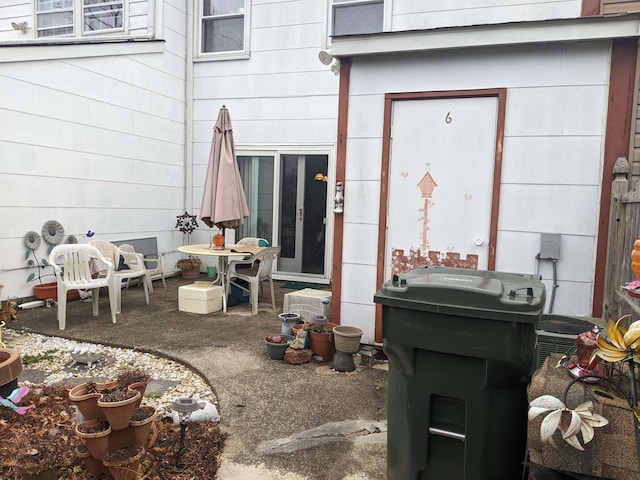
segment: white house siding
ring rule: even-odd
[[[580,16],[582,0],[531,0],[525,1],[511,0],[403,0],[391,2],[391,26],[387,30],[396,31],[426,29],[442,27],[528,21],[543,20],[555,18],[575,18]]]
[[[351,72],[345,196],[341,322],[365,329],[364,342],[373,342],[375,307],[373,296],[376,290],[377,242],[384,93],[392,92],[439,91],[507,87],[505,131],[497,246],[496,271],[536,273],[538,267],[535,257],[540,250],[540,233],[561,233],[561,252],[557,267],[558,285],[553,313],[589,314],[591,309],[603,143],[606,108],[609,60],[609,44],[602,42],[546,45],[516,48],[482,49],[425,54],[354,58]],[[543,263],[539,270],[551,294],[551,263]]]
[[[181,234],[174,229],[175,217],[183,210],[185,182],[184,166],[185,64],[186,13],[184,1],[172,0],[157,6],[169,15],[163,25],[165,43],[161,53],[131,54],[16,62],[2,62],[3,49],[12,47],[0,46],[0,211],[4,226],[0,232],[0,283],[5,285],[2,298],[31,296],[33,282],[26,283],[27,276],[36,270],[26,268],[24,236],[30,230],[40,231],[46,220],[56,220],[82,243],[89,241],[85,235],[88,230],[96,232],[95,238],[115,240],[157,236],[159,252],[171,252],[182,242]],[[48,257],[47,246],[44,242],[37,252],[38,257]],[[173,269],[174,255],[165,257],[165,269]],[[62,52],[65,46],[53,47],[53,52]]]
[[[314,146],[327,147],[331,152],[334,148],[337,128],[338,78],[318,58],[319,51],[326,47],[327,37],[326,17],[327,6],[326,2],[303,0],[253,0],[251,8],[251,28],[250,57],[243,59],[219,61],[200,61],[194,64],[193,161],[193,210],[199,213],[213,130],[220,106],[227,105],[232,121],[237,153],[250,149]],[[207,241],[209,230],[204,228],[195,233],[194,241]],[[330,172],[334,167],[334,159],[330,158]]]
[[[31,0],[4,0],[0,2],[0,40],[5,40],[10,39],[17,40],[24,39],[26,35],[20,31],[14,30],[11,24],[12,22],[19,23],[27,21],[31,27],[32,22],[31,11]]]

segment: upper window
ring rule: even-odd
[[[383,31],[384,5],[384,0],[332,0],[332,14],[333,22],[332,35],[336,36],[341,35],[355,34],[378,33]]]
[[[245,52],[245,0],[202,0],[201,19],[201,53],[241,52]]]
[[[68,36],[84,35],[120,31],[124,30],[124,6],[126,0],[36,0],[37,30],[37,37]]]

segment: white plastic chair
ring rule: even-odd
[[[117,313],[121,313],[122,293],[122,281],[125,280],[137,279],[145,277],[142,283],[144,290],[146,304],[149,305],[149,294],[148,283],[146,280],[146,270],[142,253],[131,253],[123,251],[117,246],[105,240],[91,240],[88,244],[95,247],[106,257],[112,259],[116,265],[114,273],[117,296]],[[117,267],[120,261],[120,257],[122,257],[124,264],[130,268],[118,270]]]
[[[66,314],[67,294],[68,290],[83,289],[90,289],[92,293],[93,316],[98,316],[99,288],[108,287],[109,299],[112,322],[116,324],[117,300],[117,295],[114,283],[115,276],[113,263],[102,255],[94,246],[83,244],[66,244],[54,247],[50,253],[49,260],[54,269],[57,281],[57,316],[60,330],[64,330],[66,326]],[[104,275],[97,278],[92,278],[91,261],[98,262],[103,266]]]
[[[273,263],[280,253],[281,247],[268,247],[246,260],[230,261],[227,276],[226,292],[230,293],[230,286],[234,285],[244,291],[249,291],[252,314],[257,314],[259,297],[259,290],[263,281],[268,280],[270,284],[271,290],[272,307],[275,309],[275,297],[272,276]],[[249,284],[249,289],[233,281],[233,279],[241,279],[245,281]]]
[[[145,278],[150,292],[154,292],[152,277],[159,274],[163,285],[166,289],[166,281],[162,266],[161,259],[148,257],[143,256],[144,263],[146,271]],[[134,247],[129,244],[120,244],[120,250],[129,253],[136,253]],[[128,290],[131,279],[127,279],[126,287]],[[148,264],[156,265],[151,268],[147,267]]]

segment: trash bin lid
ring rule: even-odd
[[[485,318],[512,320],[516,317],[521,321],[532,323],[537,322],[543,310],[545,301],[545,288],[539,276],[457,268],[428,266],[416,269],[404,274],[396,275],[384,284],[374,297],[374,301],[383,305],[468,316],[478,316]]]

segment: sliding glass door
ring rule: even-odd
[[[281,254],[278,260],[277,273],[280,278],[313,281],[327,280],[327,246],[328,178],[329,154],[284,152],[277,152],[272,155],[238,155],[238,162],[250,212],[250,216],[242,227],[236,230],[236,238],[251,237],[266,238],[272,245],[281,245]]]

